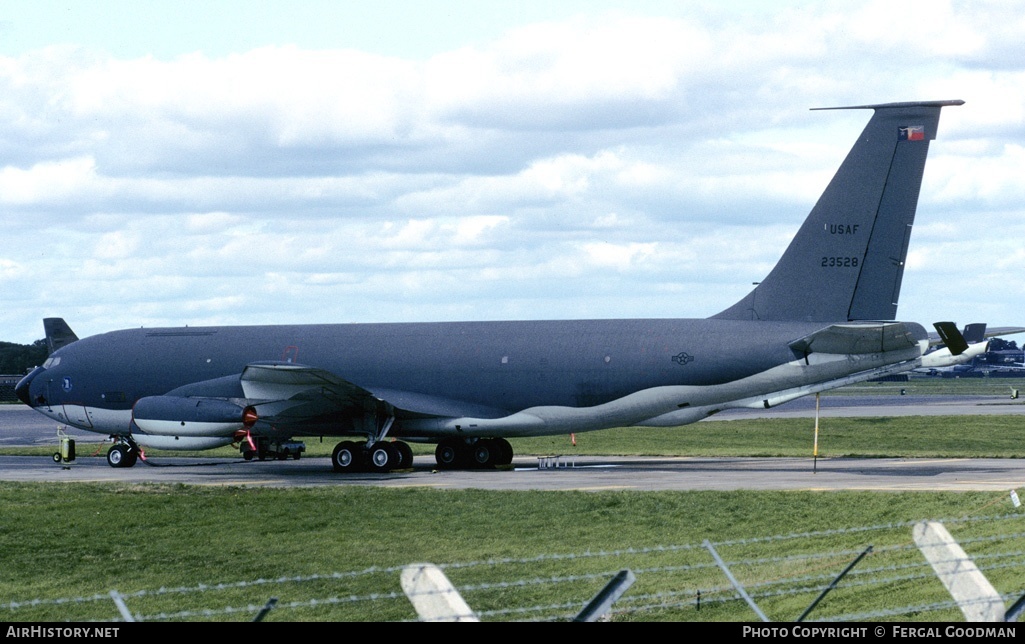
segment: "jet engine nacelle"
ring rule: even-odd
[[[153,396],[140,399],[133,408],[133,420],[142,432],[153,435],[192,437],[227,437],[252,426],[258,420],[254,407],[223,399],[198,397]]]

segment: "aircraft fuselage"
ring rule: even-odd
[[[85,338],[59,350],[26,384],[32,405],[64,423],[107,434],[127,434],[131,429],[131,409],[140,398],[168,394],[189,395],[189,386],[196,387],[196,395],[244,398],[237,376],[247,365],[258,362],[295,363],[346,375],[347,380],[399,406],[451,418],[499,419],[519,411],[539,407],[590,408],[608,404],[638,392],[667,387],[708,388],[748,379],[800,359],[787,344],[827,325],[820,322],[764,322],[694,319],[531,321],[129,329]],[[803,377],[774,378],[728,396],[754,396],[801,384]],[[423,423],[400,419],[392,435],[424,435]],[[839,372],[863,370],[868,363],[839,366]],[[308,433],[346,433],[328,425]],[[687,400],[670,403],[677,409],[690,405]]]

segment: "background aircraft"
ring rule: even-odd
[[[923,366],[912,371],[933,376],[955,377],[976,373],[980,375],[995,373],[1010,375],[1025,375],[1025,365],[1014,362],[1014,358],[1021,358],[1021,351],[1011,352],[1011,356],[1006,355],[996,355],[991,351],[989,338],[1025,332],[1024,327],[1000,327],[987,329],[987,323],[974,323],[966,325],[962,332],[958,333],[956,329],[945,325],[938,327],[938,334],[929,334],[932,347],[923,358]],[[945,344],[950,338],[954,347],[949,347]]]
[[[132,466],[144,448],[203,449],[237,443],[246,457],[299,457],[301,436],[344,436],[333,451],[333,469],[386,471],[411,465],[410,441],[435,443],[439,467],[490,466],[510,463],[513,453],[507,437],[563,434],[623,426],[672,426],[692,423],[729,407],[769,407],[808,394],[893,373],[954,363],[967,346],[952,323],[938,327],[948,347],[924,357],[930,336],[919,324],[893,321],[929,143],[935,138],[941,109],[963,101],[934,101],[857,106],[874,114],[773,271],[742,300],[710,318],[270,326],[130,329],[79,339],[61,319],[44,320],[52,355],[16,386],[20,399],[59,422],[109,435],[114,442],[106,457],[112,466]]]

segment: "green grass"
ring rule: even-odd
[[[48,621],[117,618],[107,593],[116,588],[136,614],[151,616],[188,611],[187,619],[204,619],[202,609],[261,604],[273,594],[281,606],[268,620],[414,620],[411,604],[400,594],[398,566],[421,561],[452,565],[447,573],[473,607],[491,619],[527,619],[571,615],[621,568],[630,567],[639,580],[622,603],[619,620],[754,620],[751,610],[722,590],[728,585],[700,543],[710,538],[751,591],[762,593],[758,603],[773,619],[795,619],[825,583],[869,544],[877,550],[864,562],[859,583],[834,592],[817,612],[820,618],[947,601],[949,597],[910,544],[910,527],[904,524],[870,531],[852,530],[867,525],[884,526],[930,517],[993,515],[1011,510],[1003,495],[968,493],[658,492],[654,493],[446,491],[345,486],[289,490],[148,485],[60,485],[0,483],[0,549],[4,560],[0,621]],[[950,529],[961,538],[1016,531],[1010,520],[954,524]],[[987,573],[1000,592],[1021,591],[1020,564]],[[1021,536],[967,547],[974,556],[1021,549]],[[246,586],[186,593],[155,593],[156,589],[247,581]],[[11,600],[93,597],[100,600],[10,608]],[[828,529],[851,529],[817,537],[758,539]],[[956,610],[922,612],[920,620],[959,619]],[[569,602],[569,607],[508,614],[510,608],[555,606]],[[250,582],[286,576],[307,579],[266,585]],[[218,614],[208,618],[230,621],[250,619],[249,614]],[[702,611],[695,608],[696,591],[703,590]],[[326,601],[359,596],[361,601]]]
[[[616,620],[754,621],[754,613],[735,597],[701,543],[709,538],[771,619],[792,621],[836,574],[869,544],[876,550],[814,612],[816,618],[868,615],[872,619],[962,620],[957,608],[903,612],[889,617],[883,610],[948,603],[951,599],[912,544],[910,522],[941,517],[1000,592],[1016,599],[1023,591],[1020,557],[1025,538],[1006,493],[726,492],[499,492],[475,490],[389,489],[345,485],[343,476],[335,488],[287,489],[108,484],[0,484],[0,621],[117,620],[108,592],[117,589],[134,612],[155,619],[246,621],[272,595],[280,600],[268,621],[371,621],[416,619],[410,603],[400,592],[398,567],[421,560],[441,564],[472,607],[489,620],[562,619],[575,613],[618,569],[631,568],[638,580],[617,605]],[[812,419],[756,419],[706,422],[674,429],[620,429],[576,435],[576,447],[567,436],[513,440],[517,454],[719,455],[806,456],[812,452]],[[1022,419],[1011,416],[831,418],[820,421],[819,456],[1020,457]],[[308,456],[329,454],[334,440],[310,440]],[[81,601],[25,605],[25,601],[88,598]],[[959,517],[1008,516],[1012,518],[960,522]],[[167,589],[204,585],[205,589],[170,593]],[[826,534],[793,538],[782,536],[817,531]],[[238,457],[236,451],[220,450],[212,455]],[[417,453],[431,453],[432,446],[413,446]]]
[[[518,454],[680,455],[699,456],[811,456],[814,448],[814,419],[752,419],[726,421],[708,421],[677,428],[625,428],[576,435],[575,447],[568,437],[542,437],[512,441]],[[818,454],[822,457],[854,456],[867,457],[1019,457],[1025,454],[1021,439],[1024,420],[1021,416],[921,416],[917,417],[839,418],[820,419]]]

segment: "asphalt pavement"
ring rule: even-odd
[[[385,474],[334,474],[329,458],[305,458],[299,461],[245,461],[241,459],[158,457],[123,470],[107,467],[105,436],[72,429],[67,432],[78,441],[78,457],[72,464],[58,465],[48,456],[0,456],[0,481],[36,481],[192,484],[199,485],[277,487],[336,485],[373,485],[385,487],[428,487],[442,489],[549,490],[899,490],[1008,491],[1025,485],[1025,459],[945,459],[765,458],[517,457],[509,469],[478,471],[438,471],[431,456],[416,457],[413,469]],[[834,396],[822,398],[821,416],[856,416],[1025,414],[1025,401],[997,397],[881,396]],[[0,406],[0,446],[57,446],[57,424],[22,405]],[[753,416],[778,417],[810,416],[815,413],[814,398],[798,400],[774,410],[733,410],[713,417],[722,421]]]

